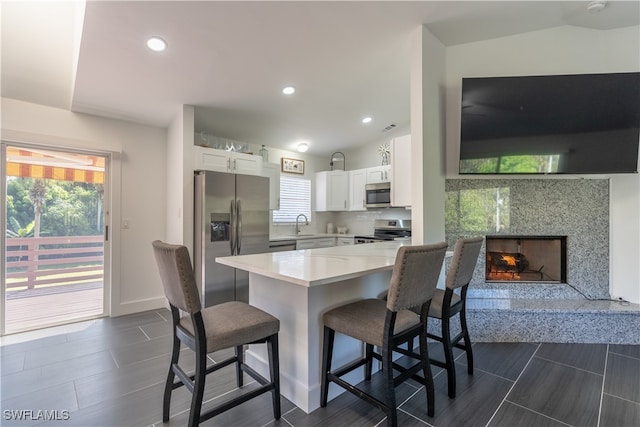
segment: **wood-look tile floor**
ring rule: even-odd
[[[169,314],[166,309],[108,319],[104,319],[1,338],[0,390],[2,426],[162,426],[161,417],[162,393],[171,344]],[[464,356],[458,358],[457,399],[448,399],[445,371],[434,367],[436,390],[436,412],[434,417],[426,416],[426,396],[419,383],[407,382],[397,389],[400,426],[559,426],[636,427],[640,425],[640,345],[517,343],[475,343],[474,348],[475,375],[467,376]],[[263,395],[202,424],[208,426],[383,426],[387,424],[382,412],[345,392],[324,407],[308,415],[283,398],[282,402],[283,414],[279,421],[273,421],[270,394]],[[205,389],[205,407],[237,394],[233,368],[225,368]],[[186,425],[190,393],[179,388],[173,395],[170,426]],[[440,348],[434,344],[430,351],[436,357]],[[59,420],[42,420],[44,416],[54,416]],[[190,358],[191,350],[184,350],[184,358]],[[221,355],[212,354],[214,360]]]

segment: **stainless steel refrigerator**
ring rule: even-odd
[[[204,307],[235,300],[248,302],[249,273],[214,262],[216,257],[269,252],[269,178],[256,176],[207,171],[195,171],[194,215],[194,268]]]

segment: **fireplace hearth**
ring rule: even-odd
[[[486,236],[486,265],[485,280],[488,282],[567,283],[566,270],[566,236],[501,236]]]

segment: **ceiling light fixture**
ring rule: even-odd
[[[167,45],[166,41],[159,37],[155,36],[153,36],[147,40],[147,47],[151,50],[155,52],[161,52],[167,49]]]
[[[299,145],[298,143],[297,150],[298,152],[303,153],[307,151],[308,149],[309,148],[307,143],[300,143]]]
[[[367,116],[362,119],[362,123],[365,124],[367,124],[371,122],[372,120],[372,118]]]
[[[597,13],[603,10],[606,6],[607,2],[605,1],[591,1],[587,6],[587,11],[590,13]]]
[[[282,93],[286,95],[290,95],[294,93],[295,93],[295,88],[292,86],[288,86],[282,89]]]

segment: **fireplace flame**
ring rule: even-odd
[[[516,266],[516,260],[514,256],[504,255],[502,255],[501,258],[504,261],[510,266]]]

